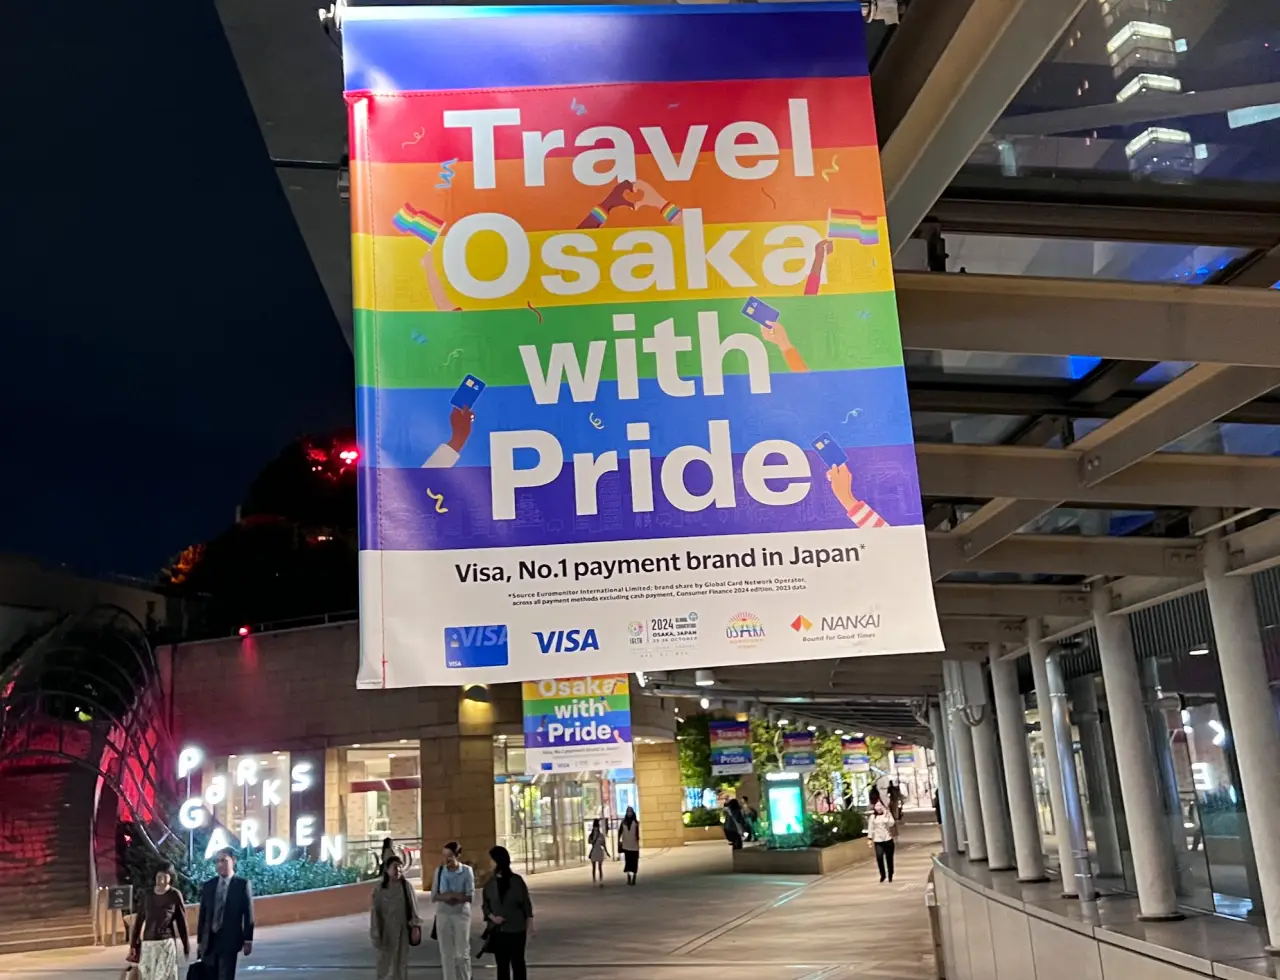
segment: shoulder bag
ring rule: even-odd
[[[437,868],[432,894],[434,904],[434,896],[439,893],[441,878],[441,869]],[[438,911],[433,916],[433,923],[430,938],[438,942],[438,934],[437,923]]]
[[[419,946],[422,941],[422,933],[421,926],[414,923],[414,907],[411,895],[408,890],[411,887],[407,879],[401,878],[404,891],[405,910],[409,936],[408,940],[410,946]],[[434,922],[432,936],[435,936]]]

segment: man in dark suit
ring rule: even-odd
[[[247,956],[251,954],[254,929],[254,919],[252,889],[248,880],[235,876],[236,857],[229,849],[220,854],[216,863],[217,875],[202,886],[197,931],[199,952],[205,980],[234,980],[238,956],[242,952]]]

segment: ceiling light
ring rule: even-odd
[[[635,674],[638,685],[643,689],[646,685],[648,681],[644,672],[637,671]]]
[[[841,729],[835,729],[834,732],[837,735],[843,736],[845,734],[843,730]]]
[[[398,744],[408,744],[409,740],[410,739],[400,739]]]
[[[788,725],[790,723],[788,718],[782,717],[778,719],[778,725],[781,727]]]
[[[864,737],[864,733],[862,732],[854,732],[853,735],[856,738],[860,738]]]
[[[705,710],[710,708],[710,702],[708,698],[704,697],[700,699],[700,707]]]
[[[709,687],[715,685],[715,680],[714,671],[707,669],[700,669],[695,672],[695,685],[701,687]]]
[[[1206,648],[1196,648],[1198,649],[1193,649],[1188,652],[1188,656],[1204,656],[1208,655],[1210,651]]]
[[[353,743],[352,748],[356,748],[357,749],[361,748],[361,743]]]
[[[806,727],[809,732],[816,732],[817,726],[811,724]]]
[[[396,753],[392,752],[389,752],[387,758],[392,759],[396,757]]]

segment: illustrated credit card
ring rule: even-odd
[[[451,398],[451,405],[460,409],[467,410],[471,409],[478,397],[486,387],[486,383],[469,373],[463,380]]]
[[[741,312],[750,319],[763,326],[767,326],[769,322],[780,322],[780,316],[779,311],[755,297],[749,297]]]

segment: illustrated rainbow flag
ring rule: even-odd
[[[856,211],[831,208],[828,212],[828,227],[827,236],[831,239],[848,239],[857,241],[860,245],[873,246],[880,244],[880,237],[878,223],[875,217],[868,217]]]
[[[445,224],[444,220],[437,217],[425,211],[416,209],[407,203],[400,208],[392,219],[394,226],[402,232],[416,236],[431,246],[435,243]]]

